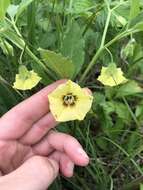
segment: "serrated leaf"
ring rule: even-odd
[[[10,4],[10,0],[0,0],[0,20],[3,20],[5,16],[6,11],[8,7]]]
[[[123,83],[127,82],[127,79],[123,76],[123,72],[122,72],[121,68],[117,68],[115,63],[110,63],[108,67],[102,67],[101,73],[97,80],[98,80],[103,84],[109,86],[116,86]]]
[[[142,88],[134,81],[129,81],[129,82],[125,84],[120,87],[119,87],[117,92],[116,97],[129,96],[134,95],[134,94],[143,92]]]
[[[70,29],[67,33],[63,41],[63,44],[61,50],[62,55],[66,56],[64,57],[69,57],[72,61],[75,66],[76,70],[75,69],[74,77],[77,75],[80,70],[84,62],[85,51],[84,53],[85,42],[82,36],[80,27],[79,26],[77,23],[73,23],[73,24]]]
[[[28,69],[24,66],[20,66],[19,69],[19,74],[16,74],[15,82],[14,83],[13,87],[20,90],[27,90],[31,89],[37,85],[41,79],[37,74],[38,73],[35,73],[32,69],[31,71],[27,70]]]
[[[53,52],[54,51],[46,50],[39,48],[40,53],[42,58],[44,62],[47,66],[49,68],[53,71],[59,76],[57,77],[63,78],[67,78],[72,79],[73,76],[75,71],[75,67],[71,60],[70,59],[63,56],[62,54]]]

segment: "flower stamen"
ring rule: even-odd
[[[63,104],[66,106],[71,106],[75,105],[76,99],[77,101],[77,97],[71,93],[69,93],[63,96]]]

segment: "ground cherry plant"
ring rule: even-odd
[[[143,98],[143,9],[143,0],[33,0],[0,0],[0,115],[2,115],[12,107],[41,89],[47,85],[59,79],[67,79],[66,82],[55,89],[47,98],[50,104],[50,109],[54,117],[59,123],[56,129],[63,132],[68,133],[76,137],[84,147],[90,158],[90,164],[85,168],[75,168],[75,175],[70,179],[60,176],[50,188],[52,190],[134,190],[143,190]],[[92,94],[85,88],[85,87],[91,88]]]

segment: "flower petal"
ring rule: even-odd
[[[13,87],[20,90],[26,90],[31,89],[37,85],[41,79],[32,69],[32,71],[28,71],[26,67],[25,66],[21,66],[19,70],[19,74],[16,74],[16,77]]]
[[[92,104],[93,97],[86,92],[85,89],[83,89],[77,84],[69,80],[64,84],[62,84],[57,87],[52,93],[48,95],[50,105],[50,109],[52,113],[56,120],[62,122],[62,121],[79,120],[83,120],[86,114],[90,109]],[[76,97],[73,105],[65,105],[64,102],[63,97],[69,93]]]
[[[100,76],[99,76],[97,80],[98,80],[103,84],[109,86],[116,86],[120,84],[124,83],[128,81],[123,75],[123,73],[121,69],[116,67],[116,64],[114,63],[110,63],[108,67],[102,67]]]

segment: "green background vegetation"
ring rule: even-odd
[[[51,187],[52,190],[108,190],[139,189],[139,185],[143,182],[143,101],[143,95],[142,90],[143,84],[143,0],[40,0],[4,0],[0,0],[0,115],[2,115],[12,107],[50,83],[61,78],[69,78],[80,83],[81,86],[88,86],[94,93],[94,100],[92,109],[83,122],[70,122],[61,124],[56,129],[69,133],[77,138],[85,148],[91,158],[89,166],[83,169],[77,167],[73,179],[66,179],[61,176],[57,180]],[[117,67],[121,67],[125,77],[131,80],[128,83],[114,87],[106,87],[97,81],[102,66],[107,66],[112,62],[116,63]],[[33,69],[43,79],[38,86],[31,90],[25,91],[19,91],[12,88],[17,73],[20,65],[25,65],[29,70]]]

